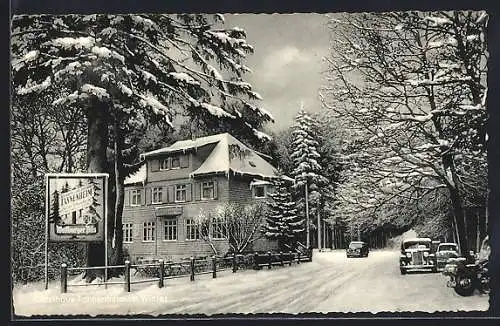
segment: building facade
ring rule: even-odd
[[[229,134],[225,133],[191,140],[179,141],[168,147],[142,154],[143,164],[138,172],[126,178],[123,220],[124,250],[132,262],[161,258],[167,261],[194,256],[205,256],[214,254],[212,245],[219,255],[223,255],[229,251],[228,239],[224,226],[224,221],[217,219],[216,211],[226,202],[252,203],[264,200],[272,189],[271,180],[277,177],[276,169],[264,159],[262,155],[252,150]],[[277,248],[277,243],[260,236],[247,250],[268,250]],[[207,234],[201,234],[200,221],[208,221],[210,242],[206,240]]]

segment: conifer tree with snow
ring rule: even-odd
[[[296,204],[292,199],[292,194],[289,189],[289,187],[284,179],[280,177],[274,180],[273,179],[274,191],[268,195],[271,199],[268,203],[269,211],[264,228],[265,236],[271,239],[277,239],[281,250],[285,250],[285,244],[292,248],[296,248],[296,242],[304,230],[304,219],[297,215]]]
[[[298,198],[298,211],[306,215],[306,240],[308,246],[310,243],[310,227],[312,223],[312,219],[308,216],[311,212],[319,214],[321,194],[317,191],[321,187],[329,182],[322,174],[322,168],[318,161],[321,157],[318,151],[319,144],[315,132],[315,122],[311,115],[305,111],[302,104],[301,109],[295,119],[295,124],[292,131],[292,151],[290,156],[293,160],[294,166],[292,174],[295,179],[296,198]],[[307,223],[308,217],[310,222]]]
[[[116,247],[110,247],[110,264],[120,264],[123,259],[121,220],[124,198],[124,178],[138,168],[136,148],[128,136],[148,123],[161,124],[174,128],[173,119],[186,111],[204,118],[232,121],[258,138],[266,138],[253,121],[273,121],[271,115],[253,103],[261,98],[243,78],[250,70],[244,63],[245,56],[254,52],[253,47],[246,42],[246,32],[240,28],[223,28],[224,19],[223,15],[204,15],[182,14],[177,15],[143,14],[117,15],[94,14],[90,15],[14,15],[12,23],[11,44],[14,97],[33,96],[54,97],[52,104],[55,108],[75,107],[82,110],[87,126],[87,171],[109,173],[109,247],[114,236]],[[104,260],[104,245],[90,243],[88,253],[88,266],[102,265]],[[253,112],[252,120],[247,119],[247,112]],[[92,274],[87,280],[93,280]]]

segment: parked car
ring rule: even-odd
[[[458,258],[459,256],[459,251],[458,244],[454,243],[440,243],[435,254],[436,258],[438,272],[439,271],[443,270],[447,262],[450,258]]]
[[[354,257],[367,257],[369,253],[369,251],[368,244],[364,242],[360,241],[351,241],[348,248],[347,247],[346,252],[347,258]]]
[[[429,270],[433,272],[437,272],[437,267],[435,254],[432,250],[432,240],[429,238],[413,238],[402,241],[401,246],[401,253],[399,261],[401,274],[403,275],[412,270]]]

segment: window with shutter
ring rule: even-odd
[[[176,185],[175,188],[175,202],[184,202],[188,199],[186,199],[187,189],[186,185]]]
[[[213,181],[206,181],[208,182],[203,182],[201,185],[201,198],[204,199],[213,199],[215,198],[214,183]]]
[[[154,204],[163,203],[163,188],[161,187],[153,187],[151,190],[152,197],[152,201],[150,201]]]
[[[130,191],[130,197],[131,201],[130,206],[140,206],[142,202],[141,195],[141,190],[139,189],[134,189]]]

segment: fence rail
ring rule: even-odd
[[[290,266],[294,263],[300,264],[301,262],[312,261],[312,251],[310,250],[305,254],[300,252],[256,253],[246,255],[240,254],[227,255],[223,257],[217,256],[212,256],[210,260],[204,259],[202,260],[191,257],[189,261],[177,262],[169,262],[165,263],[161,258],[156,263],[138,264],[132,264],[127,260],[124,265],[108,266],[76,267],[69,267],[65,264],[61,265],[60,273],[61,277],[61,293],[67,293],[68,286],[73,287],[105,285],[118,284],[124,286],[125,291],[130,292],[132,284],[149,283],[157,282],[159,288],[164,288],[164,280],[172,279],[176,278],[189,277],[191,281],[195,281],[195,275],[201,275],[212,274],[212,278],[217,278],[217,273],[231,268],[232,272],[236,273],[238,269],[246,269],[251,268],[257,270],[267,267],[269,270],[274,266]],[[105,279],[103,283],[68,284],[68,271],[106,270],[111,269],[124,269],[124,281],[109,281]],[[135,269],[135,273],[142,270],[144,274],[151,277],[146,279],[131,280],[131,268]]]

